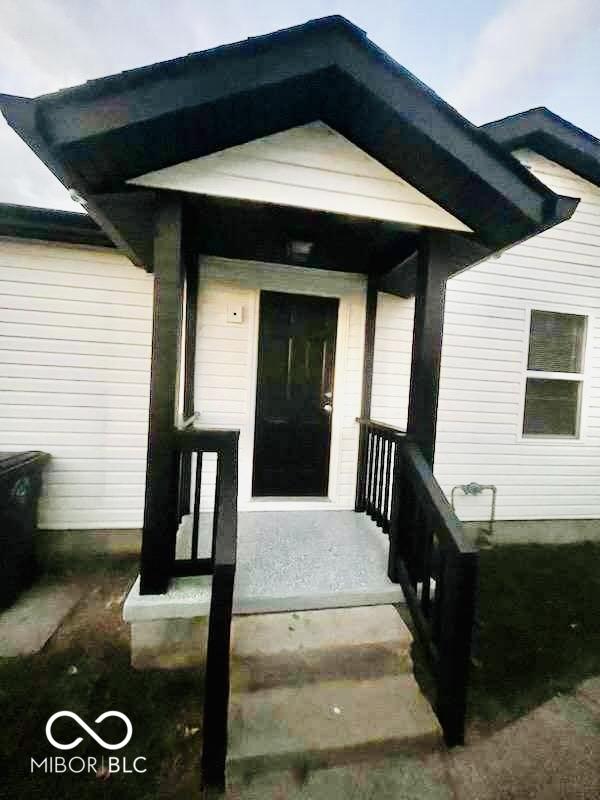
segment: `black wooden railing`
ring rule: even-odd
[[[367,420],[361,420],[361,436],[366,438],[357,495],[357,510],[363,510],[389,532],[390,544],[388,574],[393,581],[400,583],[418,635],[431,664],[436,686],[435,708],[448,746],[463,743],[472,634],[475,618],[478,561],[477,550],[465,542],[460,522],[452,510],[419,448],[398,430]],[[362,497],[365,501],[361,509],[358,502]]]
[[[191,488],[189,481],[192,470],[192,460],[195,453],[195,478],[191,540],[189,558],[174,560],[173,574],[178,576],[212,574],[212,591],[209,617],[205,675],[202,768],[203,783],[206,789],[224,792],[227,742],[230,669],[230,638],[237,541],[238,441],[240,432],[227,430],[201,430],[189,428],[176,432],[176,443],[180,458],[179,518],[189,511]],[[216,453],[217,459],[215,493],[210,556],[198,557],[203,458],[205,453]]]
[[[405,434],[401,430],[367,418],[359,418],[361,439],[356,502],[356,510],[366,512],[387,534],[390,530],[393,486],[393,470],[398,442]]]

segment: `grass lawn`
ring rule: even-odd
[[[571,692],[583,679],[600,673],[600,544],[584,543],[558,546],[525,545],[497,547],[480,552],[480,626],[478,665],[472,668],[469,714],[472,721],[502,723],[519,716],[558,693]]]
[[[72,577],[86,588],[83,599],[40,654],[25,658],[0,659],[0,759],[3,763],[0,779],[0,797],[36,800],[89,800],[99,798],[130,800],[177,800],[194,796],[200,781],[199,765],[202,733],[202,675],[199,670],[137,672],[129,666],[129,629],[121,620],[121,604],[138,568],[136,563],[116,559],[71,565]],[[484,733],[514,719],[559,692],[570,692],[583,679],[600,673],[600,545],[584,544],[553,547],[529,546],[499,547],[481,552],[481,626],[477,667],[473,667],[469,710],[471,730]],[[133,725],[133,740],[117,754],[129,760],[144,755],[148,772],[140,775],[113,774],[109,776],[31,773],[30,758],[61,755],[97,756],[100,749],[87,735],[77,750],[57,753],[45,738],[45,723],[52,714],[63,709],[74,711],[95,730],[94,719],[112,708],[128,715]],[[122,723],[108,719],[98,731],[109,742],[122,738]],[[65,742],[83,733],[74,721],[67,720],[53,730]],[[46,580],[65,577],[58,571]]]
[[[467,733],[485,735],[519,717],[559,693],[570,693],[586,678],[600,674],[600,543],[586,543],[553,546],[531,545],[498,546],[480,551],[479,633],[470,674]],[[434,683],[423,650],[416,640],[412,649],[416,676],[425,694],[434,700]],[[407,624],[412,628],[409,611],[400,610]]]
[[[24,658],[0,659],[0,707],[2,711],[0,730],[0,760],[3,764],[0,780],[0,798],[27,800],[87,800],[91,798],[118,798],[124,800],[167,800],[197,796],[201,744],[203,677],[198,670],[173,672],[155,671],[137,672],[129,666],[129,628],[121,621],[121,602],[137,571],[137,563],[118,560],[78,565],[77,578],[86,587],[83,599],[40,654]],[[58,720],[52,731],[58,739],[67,742],[83,734],[83,742],[74,750],[61,752],[51,747],[45,736],[46,721],[53,713],[65,709],[74,711],[107,741],[118,742],[124,735],[123,723],[113,718],[95,726],[94,719],[107,710],[119,710],[129,717],[133,726],[133,737],[125,749],[110,753],[131,760],[137,756],[146,756],[146,774],[98,776],[94,774],[46,774],[42,771],[30,772],[30,757],[39,761],[46,756],[101,756],[102,750],[71,720]]]

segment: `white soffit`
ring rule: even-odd
[[[462,222],[323,122],[313,122],[202,157],[132,178],[128,183],[141,186],[284,205],[421,226],[461,231],[471,231]]]

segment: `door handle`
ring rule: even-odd
[[[326,413],[331,414],[332,412],[333,407],[331,403],[326,403],[322,408]]]

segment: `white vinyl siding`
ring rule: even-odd
[[[138,185],[215,196],[292,206],[409,224],[469,231],[468,227],[422,193],[324,123],[314,122],[137,177],[128,182]]]
[[[450,280],[447,292],[435,472],[448,496],[453,486],[473,481],[497,485],[499,519],[600,518],[600,332],[597,321],[600,304],[600,189],[533,152],[519,155],[554,191],[583,198],[572,219]],[[151,340],[152,279],[116,253],[83,248],[0,239],[0,447],[4,450],[46,449],[53,456],[40,511],[42,528],[130,528],[142,525]],[[241,428],[240,505],[249,507],[258,327],[258,299],[260,288],[340,297],[333,424],[331,485],[332,507],[353,507],[362,370],[365,276],[207,258],[201,264],[197,349],[196,407],[201,425]],[[521,436],[531,308],[586,316],[587,333],[579,440],[547,441]],[[380,294],[378,299],[372,417],[403,427],[406,423],[414,301]],[[485,519],[489,513],[489,495],[465,498],[457,494],[457,508],[462,519]],[[243,308],[243,323],[227,322],[231,306]],[[205,501],[215,485],[209,462],[204,488]]]
[[[152,278],[116,253],[81,247],[0,239],[0,448],[4,451],[41,450],[51,454],[40,506],[39,527],[50,529],[138,528],[142,525],[145,478],[152,316]]]
[[[406,299],[383,293],[378,293],[371,410],[371,418],[405,430],[407,418],[410,374],[412,352],[412,340],[414,309],[414,298]]]
[[[240,508],[247,508],[251,494],[252,459],[254,428],[259,301],[260,289],[265,290],[338,297],[340,301],[338,319],[332,424],[332,439],[329,495],[333,508],[354,508],[358,436],[356,417],[360,414],[366,285],[365,276],[296,267],[204,257],[200,263],[195,394],[195,409],[199,426],[240,428]],[[202,481],[202,505],[209,508],[214,493],[215,457],[207,456]],[[228,310],[241,310],[242,323],[228,321]],[[281,501],[276,501],[276,508],[282,508]]]
[[[530,150],[516,154],[538,177],[557,193],[582,198],[573,218],[449,280],[447,291],[436,448],[435,473],[448,497],[453,486],[471,481],[498,486],[497,517],[503,519],[600,518],[600,332],[597,321],[600,304],[600,188]],[[529,316],[531,308],[587,316],[587,337],[579,438],[542,440],[538,437],[521,437],[529,335]],[[396,354],[382,352],[388,323],[378,317],[373,406],[373,415],[395,424],[406,424],[397,407],[406,408],[406,400],[385,397],[379,363],[396,358],[399,366],[392,379],[408,393],[407,343],[397,337]],[[490,494],[467,498],[457,491],[457,511],[464,520],[487,519],[490,509]],[[395,326],[408,314],[408,301],[386,297],[386,307],[396,305]]]

